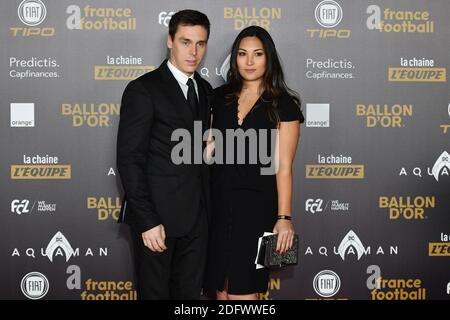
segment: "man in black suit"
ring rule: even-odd
[[[174,130],[182,128],[188,130],[194,138],[194,121],[201,121],[203,130],[209,128],[211,86],[196,71],[205,53],[211,24],[205,14],[192,10],[181,10],[171,18],[167,43],[170,53],[170,59],[164,61],[159,68],[130,82],[123,93],[117,144],[117,166],[125,193],[119,222],[125,222],[131,226],[135,246],[134,250],[138,295],[140,299],[199,299],[206,256],[208,215],[210,206],[209,191],[209,175],[207,165],[190,163],[175,164],[171,157],[173,148],[178,142],[171,139]]]

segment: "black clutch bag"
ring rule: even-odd
[[[278,234],[263,236],[258,256],[258,264],[262,265],[268,268],[272,269],[290,265],[296,265],[298,262],[298,235],[295,233],[292,247],[284,253],[280,254],[276,251]]]

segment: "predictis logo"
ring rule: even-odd
[[[57,61],[57,60],[51,57],[38,57],[34,56],[29,58],[19,57],[9,57],[9,77],[15,80],[34,79],[46,79],[51,80],[61,78],[63,77],[60,70],[61,66]],[[11,108],[13,108],[13,104],[11,104]]]
[[[335,80],[355,79],[358,77],[355,73],[356,66],[350,59],[346,58],[339,59],[333,58],[319,59],[315,57],[307,57],[305,65],[305,78],[313,80]]]

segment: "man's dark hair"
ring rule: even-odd
[[[172,16],[169,25],[169,34],[173,40],[179,25],[180,26],[194,26],[199,25],[204,27],[207,31],[207,38],[209,38],[210,30],[210,23],[208,17],[204,14],[195,10],[188,9],[179,11]]]

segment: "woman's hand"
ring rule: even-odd
[[[295,231],[292,223],[290,220],[280,219],[276,222],[276,223],[274,227],[273,232],[278,234],[277,244],[277,248],[276,249],[280,254],[285,252],[292,247],[293,243],[294,235]]]

